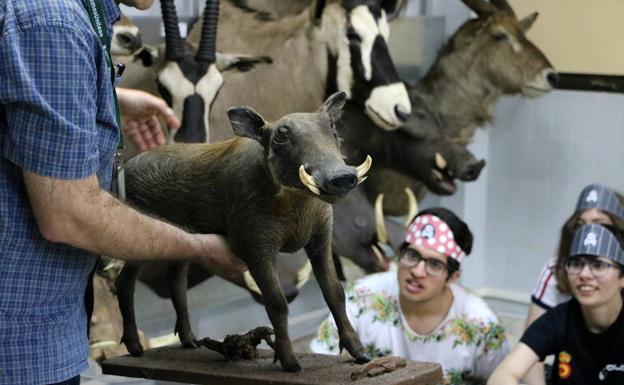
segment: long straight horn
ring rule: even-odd
[[[492,4],[488,3],[483,0],[461,0],[465,5],[480,16],[482,16],[493,13],[497,10]]]
[[[214,63],[216,56],[216,41],[219,12],[219,0],[207,0],[204,12],[202,30],[199,47],[196,56],[196,60],[199,62],[203,62]]]
[[[182,59],[184,56],[184,46],[179,31],[177,14],[173,0],[161,0],[161,8],[165,32],[165,39],[166,47],[165,56],[168,61],[176,61]]]
[[[510,13],[515,16],[515,13],[508,2],[505,0],[491,0],[491,3],[499,9]]]

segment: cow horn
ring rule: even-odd
[[[511,13],[512,15],[516,15],[514,11],[506,0],[491,0],[491,4],[492,4],[499,9],[503,11]]]
[[[318,195],[320,195],[320,186],[314,179],[305,169],[304,165],[301,165],[299,169],[299,175],[300,179],[304,186],[308,188],[309,190]]]
[[[216,39],[219,14],[219,0],[207,0],[204,11],[202,28],[200,41],[198,50],[196,54],[196,61],[201,62],[214,63],[216,59]]]
[[[305,285],[309,279],[312,271],[312,266],[309,260],[306,260],[306,264],[298,271],[297,276],[297,280],[295,284],[295,288],[299,289]]]
[[[249,271],[250,270],[248,270],[244,272],[243,276],[245,284],[249,290],[250,290],[260,295],[262,295],[261,291],[256,282]]]
[[[366,179],[366,174],[369,170],[372,164],[372,158],[368,154],[364,162],[356,168],[357,172],[358,184],[362,182]]]
[[[416,198],[414,193],[412,189],[406,186],[405,191],[408,201],[408,212],[406,221],[404,225],[407,228],[411,222],[412,218],[417,214],[418,210],[418,206]]]
[[[184,46],[179,31],[177,14],[174,2],[171,0],[161,0],[161,9],[165,31],[165,41],[166,45],[165,50],[165,56],[168,61],[178,61],[184,57]]]
[[[461,0],[465,5],[481,17],[482,16],[493,13],[497,10],[493,5],[482,0]]]
[[[384,220],[383,211],[383,204],[384,194],[379,194],[375,201],[375,222],[376,232],[377,238],[379,242],[388,243],[388,238],[387,231]]]

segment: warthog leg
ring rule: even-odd
[[[331,230],[318,233],[313,236],[305,248],[313,268],[314,275],[320,287],[326,302],[335,320],[339,335],[340,349],[345,348],[355,360],[356,363],[365,363],[370,361],[370,356],[368,355],[357,334],[353,328],[347,316],[345,308],[345,296],[344,291],[338,279],[334,264],[331,255]]]
[[[263,302],[275,332],[275,353],[274,362],[279,360],[283,369],[289,372],[299,372],[301,368],[293,352],[291,342],[288,333],[287,321],[288,313],[288,305],[286,299],[279,283],[276,266],[275,256],[276,252],[268,256],[270,257],[258,258],[249,263],[250,259],[242,258],[246,261],[252,275],[261,291]]]
[[[190,263],[174,263],[169,266],[167,280],[170,296],[175,309],[177,318],[175,327],[175,331],[178,335],[183,346],[187,348],[197,348],[197,340],[191,329],[188,310],[187,299],[187,274]]]
[[[116,281],[116,287],[119,305],[123,321],[123,333],[121,341],[126,347],[130,354],[134,356],[143,356],[143,348],[140,342],[136,322],[134,308],[134,299],[135,285],[137,278],[142,270],[141,266],[134,264],[126,263],[123,268]]]

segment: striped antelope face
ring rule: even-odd
[[[558,76],[554,68],[542,52],[527,38],[525,34],[537,18],[538,14],[534,13],[518,21],[514,12],[506,0],[496,0],[489,3],[482,0],[462,0],[466,5],[478,14],[479,18],[467,21],[451,38],[452,45],[446,48],[456,52],[460,51],[473,66],[479,69],[484,82],[493,85],[505,94],[521,94],[527,97],[539,97],[551,91],[558,81]]]
[[[406,88],[399,78],[386,44],[389,32],[388,16],[398,12],[399,2],[395,0],[345,0],[339,5],[328,6],[322,17],[325,32],[329,30],[327,39],[331,54],[336,58],[336,82],[338,90],[345,92],[350,99],[363,107],[367,115],[379,126],[387,130],[397,129],[405,122],[411,111],[411,106]],[[330,23],[334,28],[329,28]]]
[[[215,44],[218,14],[218,0],[207,0],[204,13],[204,19],[211,21],[204,23],[197,53],[194,56],[180,36],[175,6],[172,0],[162,0],[161,4],[166,38],[166,58],[167,62],[163,70],[158,74],[158,88],[163,97],[173,109],[175,114],[181,121],[181,126],[179,130],[171,132],[169,140],[179,142],[206,142],[210,107],[223,83],[223,78],[215,63],[216,59]]]

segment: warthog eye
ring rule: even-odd
[[[492,36],[492,37],[494,41],[499,42],[507,41],[508,40],[508,36],[504,33],[500,32],[496,33]]]
[[[285,126],[282,126],[278,127],[275,133],[273,140],[274,143],[279,144],[283,144],[289,141],[289,128]]]

